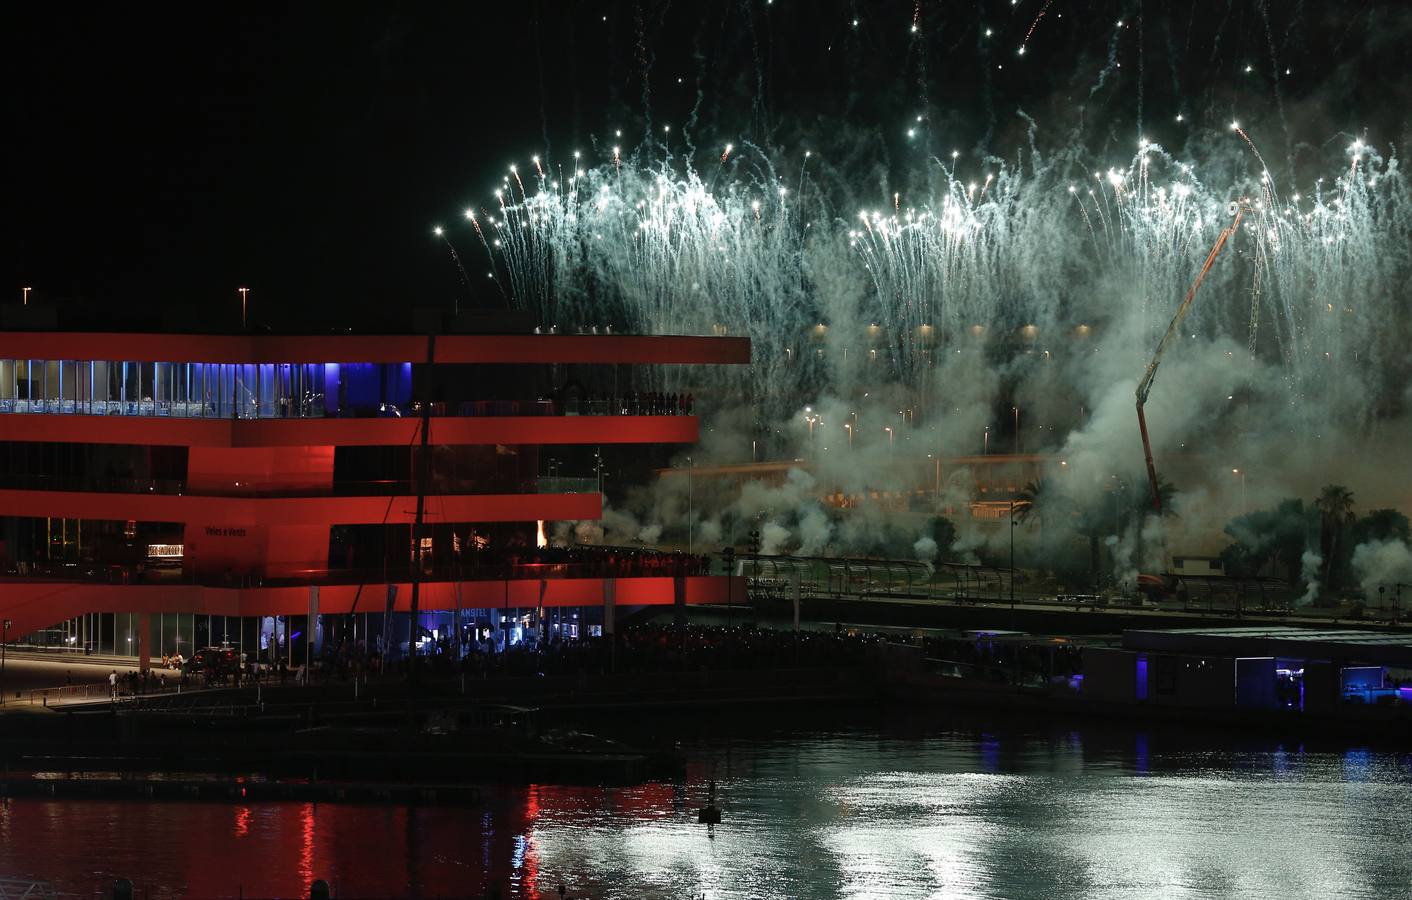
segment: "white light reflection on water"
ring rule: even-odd
[[[800,741],[796,746],[756,745],[732,750],[736,773],[720,783],[726,823],[709,831],[692,820],[699,797],[676,799],[677,814],[621,818],[612,813],[589,827],[578,817],[541,816],[533,832],[544,870],[584,872],[580,887],[604,898],[667,896],[727,898],[1081,898],[1260,898],[1412,896],[1412,762],[1407,758],[1359,751],[1319,754],[1287,749],[1252,753],[1137,753],[1137,758],[1105,754],[1064,739],[996,750],[986,740],[890,742],[830,738]]]

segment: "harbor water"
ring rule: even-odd
[[[1375,898],[1412,896],[1412,753],[1235,735],[957,718],[941,711],[900,722],[840,711],[831,727],[766,718],[722,728],[699,716],[689,726],[658,721],[625,729],[684,730],[685,775],[670,781],[608,788],[541,785],[487,788],[483,803],[472,807],[273,803],[210,803],[13,799],[0,803],[0,877],[41,879],[70,896],[103,897],[118,875],[133,879],[139,898],[306,896],[311,880],[325,878],[339,897],[464,897],[500,890],[503,897],[558,898],[561,883],[569,896],[603,898],[1025,898],[1104,897]],[[715,827],[696,823],[713,780],[724,821]]]

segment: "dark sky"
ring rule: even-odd
[[[1208,137],[1235,113],[1261,128],[1268,155],[1295,166],[1340,134],[1367,128],[1372,140],[1394,141],[1407,133],[1409,4],[1387,0],[1351,3],[1245,0],[1213,2],[876,2],[524,3],[169,5],[11,4],[2,16],[7,175],[3,303],[28,283],[44,301],[139,314],[181,308],[211,324],[238,306],[236,286],[251,286],[255,321],[277,325],[404,319],[409,306],[445,304],[463,287],[430,227],[485,199],[507,163],[537,152],[561,160],[622,128],[627,147],[641,145],[644,129],[674,123],[701,143],[698,164],[729,140],[782,149],[806,142],[831,155],[833,176],[867,193],[953,147],[1009,155],[1023,140],[1022,109],[1052,134],[1075,132],[1096,154],[1131,145],[1140,129],[1172,147]],[[925,114],[917,139],[904,134],[915,114]],[[1022,59],[1016,50],[1041,11]]]

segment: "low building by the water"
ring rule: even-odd
[[[1124,633],[1121,648],[1088,648],[1084,655],[1083,694],[1092,699],[1123,703],[1220,709],[1285,709],[1328,711],[1347,703],[1386,706],[1412,704],[1412,634],[1387,632],[1258,626],[1217,629],[1130,630]]]

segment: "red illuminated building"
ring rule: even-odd
[[[515,639],[521,627],[587,633],[604,621],[603,607],[725,601],[727,579],[708,575],[698,559],[639,551],[553,551],[538,548],[553,523],[601,517],[604,477],[631,478],[660,464],[671,447],[697,441],[691,382],[699,367],[748,363],[749,341],[723,337],[513,334],[275,336],[132,333],[0,332],[0,612],[10,623],[7,640],[147,658],[217,645],[298,661],[326,641],[357,641],[406,652],[412,585],[419,585],[419,641],[444,639],[448,632]]]

